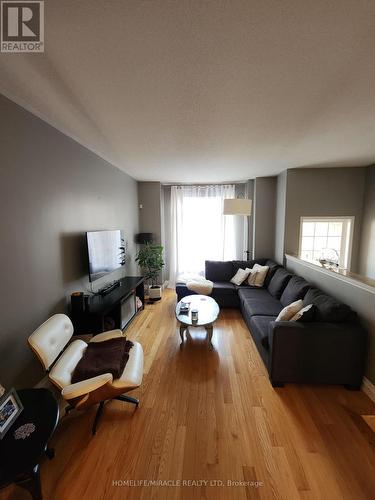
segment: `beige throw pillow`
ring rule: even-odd
[[[231,278],[230,282],[236,285],[240,285],[248,278],[250,271],[250,269],[246,268],[245,270],[240,268],[232,278]]]
[[[308,315],[305,313],[307,313],[312,309],[313,305],[314,304],[310,304],[304,307],[295,314],[290,320],[291,321],[298,321],[305,315],[303,314]],[[313,311],[312,313],[311,317],[313,315]],[[306,320],[306,321],[310,321],[308,320]],[[310,320],[311,321],[311,318]]]
[[[251,270],[248,279],[248,284],[252,286],[261,287],[263,286],[265,278],[266,278],[269,268],[269,266],[262,266],[258,264],[255,264]]]
[[[253,268],[250,271],[247,282],[249,284],[247,285],[255,286],[256,278],[257,274],[257,270]]]
[[[301,299],[290,304],[282,309],[282,310],[277,317],[275,321],[290,321],[303,307],[303,302]]]

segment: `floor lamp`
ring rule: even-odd
[[[229,199],[224,199],[223,214],[226,215],[234,215],[247,216],[247,217],[251,215],[252,203],[252,199],[242,198],[231,198]],[[251,251],[247,250],[245,252],[247,256],[247,260],[249,260]]]

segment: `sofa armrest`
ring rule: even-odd
[[[358,323],[308,323],[283,321],[279,322],[272,321],[269,326],[269,339],[270,349],[269,372],[271,380],[276,383],[292,382],[346,384],[354,386],[360,385],[364,373],[366,346],[366,332]]]
[[[94,391],[100,387],[108,383],[113,381],[113,377],[111,373],[107,373],[101,375],[84,380],[67,386],[63,389],[61,393],[64,399],[68,400],[76,398],[87,394]]]
[[[91,338],[89,342],[100,342],[108,340],[113,338],[124,337],[126,336],[123,333],[119,328],[115,330],[108,331],[98,334]]]

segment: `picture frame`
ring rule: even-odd
[[[23,406],[17,394],[16,390],[13,388],[10,390],[0,398],[0,439],[1,441],[9,429],[23,410]]]

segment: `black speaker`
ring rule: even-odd
[[[136,243],[139,244],[143,244],[152,243],[153,241],[153,233],[138,233],[136,236]]]
[[[71,313],[76,314],[84,312],[85,308],[85,297],[83,293],[84,292],[75,292],[71,294]]]

